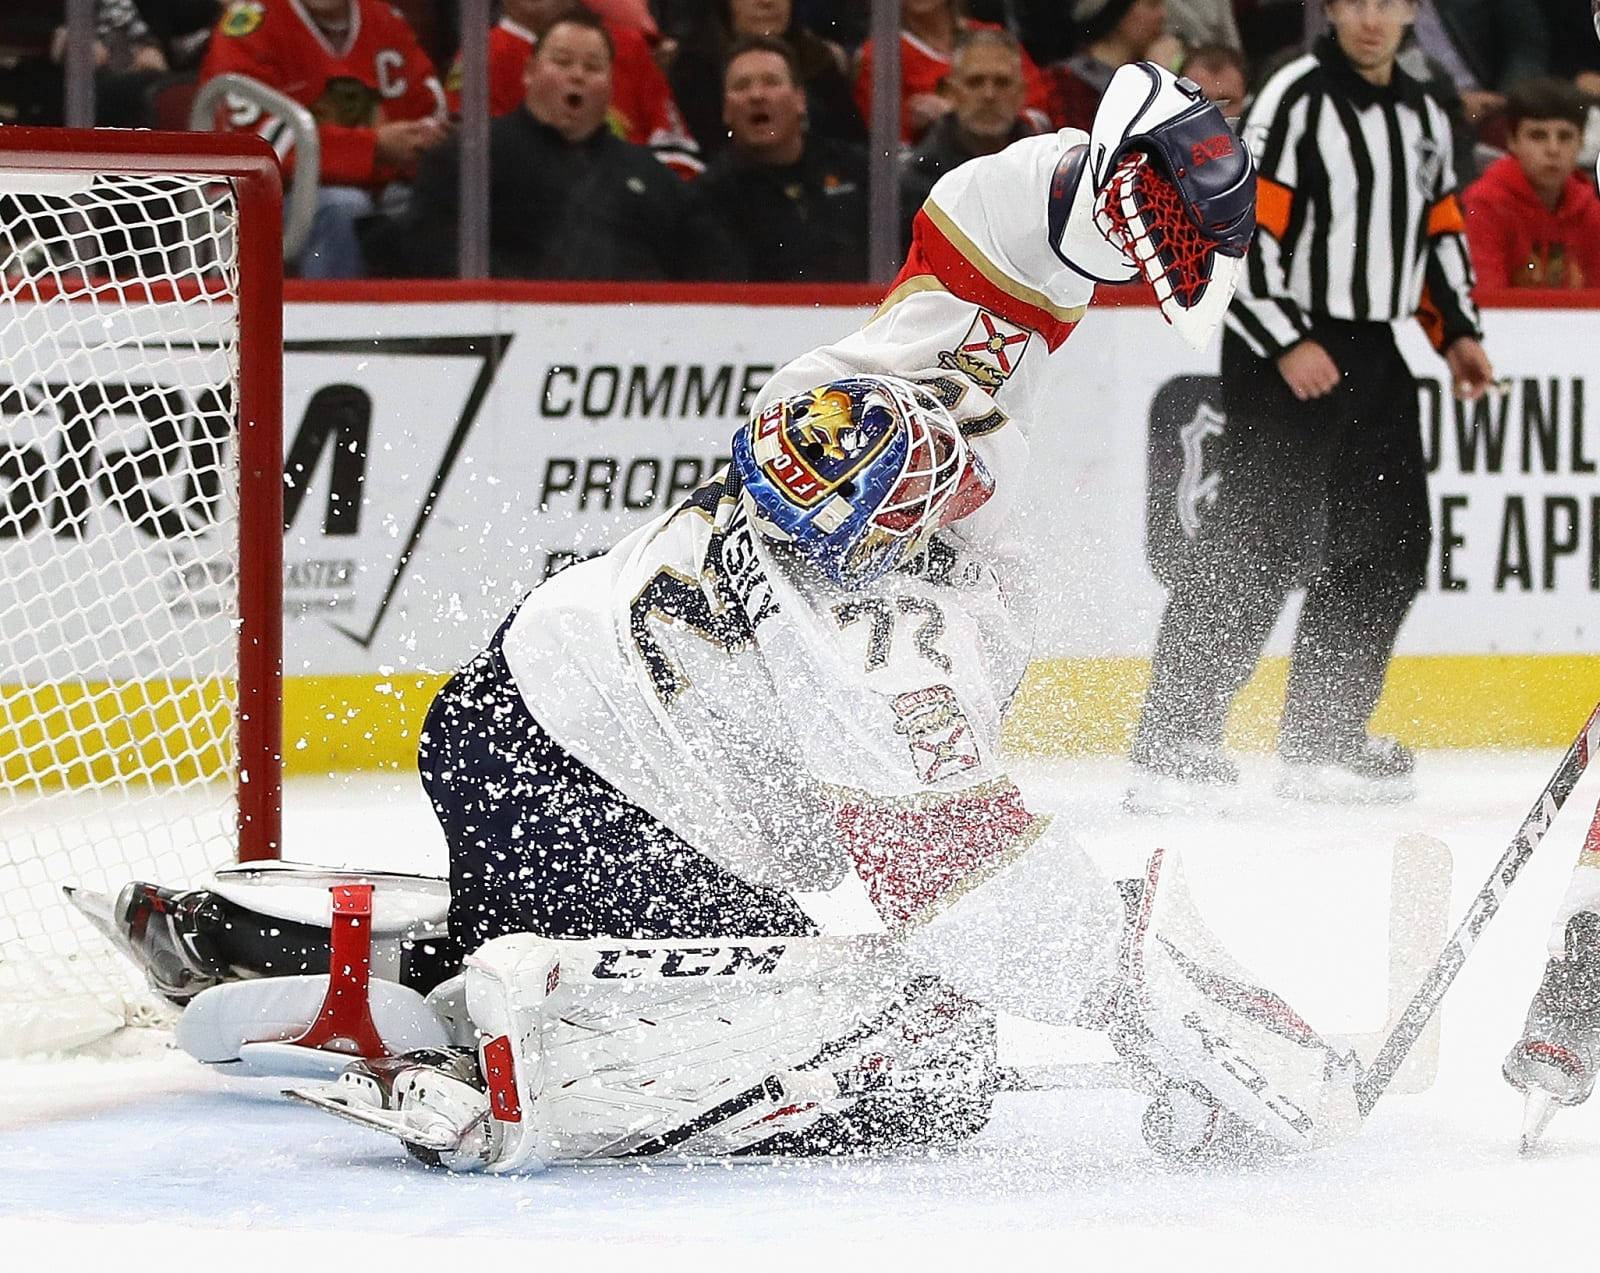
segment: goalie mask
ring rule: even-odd
[[[862,587],[919,553],[935,530],[976,510],[993,492],[993,481],[978,457],[970,451],[950,414],[925,391],[896,378],[864,376],[842,379],[774,403],[751,419],[733,438],[732,457],[753,521],[766,539],[791,545],[836,583],[849,588]]]
[[[1230,301],[1255,224],[1256,173],[1247,148],[1197,86],[1153,64],[1141,62],[1122,67],[1115,73],[1096,113],[1089,146],[1068,151],[1055,172],[1049,196],[1048,219],[1051,246],[1066,264],[1098,282],[1126,282],[1142,275],[1152,286],[1165,316],[1193,346],[1202,347],[1216,330]]]

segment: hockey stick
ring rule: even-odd
[[[1414,1043],[1426,1028],[1482,932],[1499,909],[1508,890],[1566,802],[1596,751],[1600,751],[1600,704],[1597,704],[1470,906],[1411,1001],[1354,1088],[1357,1107],[1363,1117],[1369,1114],[1396,1074]]]

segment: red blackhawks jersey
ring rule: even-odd
[[[375,158],[375,126],[387,122],[445,116],[444,95],[433,66],[404,17],[380,0],[351,0],[350,32],[336,45],[320,30],[298,0],[235,0],[225,11],[216,28],[201,73],[202,81],[230,72],[251,76],[308,107],[320,126],[322,182],[332,185],[378,186],[406,174],[379,166]],[[292,158],[293,133],[283,122],[232,96],[226,106],[231,127],[259,132],[287,162]]]
[[[703,167],[698,158],[698,148],[680,114],[665,76],[657,65],[646,37],[636,27],[608,21],[606,25],[614,46],[613,89],[607,122],[612,132],[623,139],[649,148],[683,176],[695,176]],[[524,101],[524,69],[537,41],[532,31],[508,18],[502,18],[489,34],[488,49],[489,108],[492,116],[501,116],[517,108]],[[458,54],[445,80],[450,112],[460,113],[461,65]]]
[[[900,40],[901,77],[901,141],[907,143],[914,141],[910,108],[912,97],[937,93],[952,64],[950,58],[902,29]],[[1049,90],[1046,82],[1032,59],[1024,50],[1021,55],[1025,92],[1024,115],[1034,127],[1043,130],[1049,127]],[[861,47],[853,96],[863,119],[871,119],[873,71],[873,42],[869,39]],[[997,24],[967,19],[964,25],[965,30],[1000,29]]]

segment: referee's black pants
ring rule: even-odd
[[[1259,358],[1231,331],[1223,337],[1221,385],[1226,422],[1217,447],[1219,490],[1172,588],[1157,637],[1152,674],[1134,745],[1134,760],[1145,763],[1179,742],[1219,745],[1231,701],[1250,675],[1291,589],[1303,583],[1306,594],[1292,648],[1287,698],[1278,736],[1279,752],[1294,760],[1322,760],[1361,736],[1378,698],[1399,629],[1424,578],[1432,534],[1415,382],[1386,323],[1353,323],[1322,319],[1313,331],[1343,373],[1338,388],[1306,403],[1295,399],[1272,359]]]

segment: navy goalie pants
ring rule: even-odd
[[[427,712],[419,748],[419,772],[449,845],[450,933],[468,953],[489,939],[515,932],[533,932],[551,938],[617,937],[644,940],[730,936],[809,935],[816,927],[788,894],[752,885],[719,867],[553,740],[535,719],[517,688],[501,649],[509,618],[488,647],[447,682]]]

